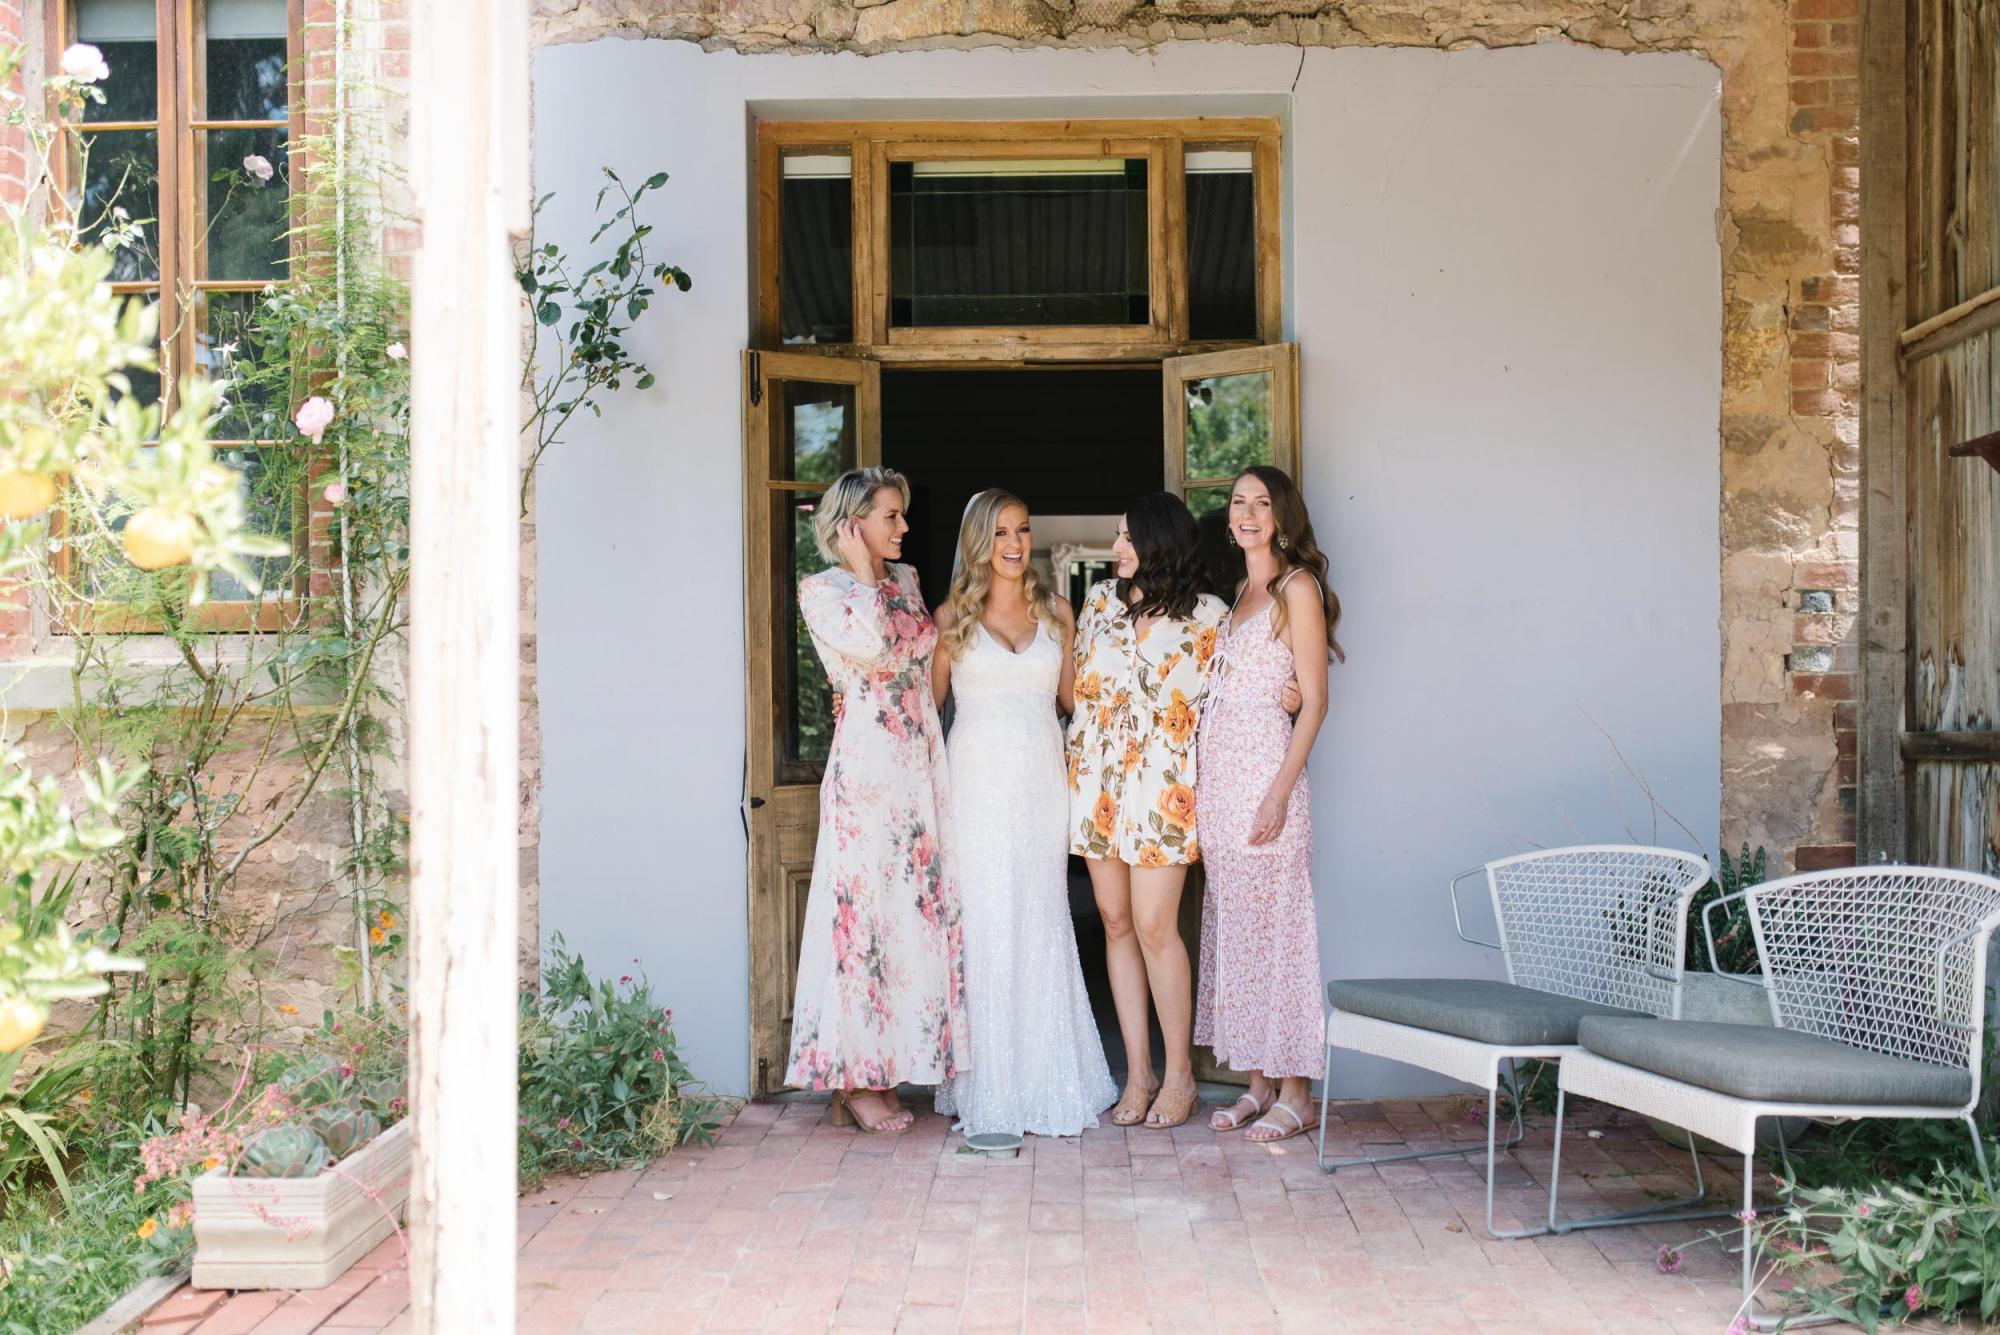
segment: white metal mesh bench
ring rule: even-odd
[[[1934,868],[1891,866],[1808,873],[1748,888],[1707,905],[1702,928],[1714,964],[1712,914],[1725,903],[1744,899],[1762,964],[1760,975],[1722,975],[1765,990],[1776,1028],[1710,1023],[1638,1024],[1618,1018],[1587,1018],[1579,1023],[1579,1050],[1561,1064],[1548,1223],[1558,1233],[1620,1220],[1558,1220],[1558,1193],[1564,1101],[1572,1094],[1596,1099],[1686,1128],[1743,1153],[1743,1288],[1746,1306],[1753,1295],[1752,1191],[1757,1122],[1766,1117],[1959,1119],[1969,1130],[1982,1176],[1992,1183],[1973,1110],[1978,1103],[1988,941],[2000,923],[2000,879]],[[1773,1322],[1752,1309],[1749,1317],[1763,1329]]]
[[[1672,849],[1601,845],[1545,850],[1503,859],[1454,877],[1447,889],[1460,939],[1501,952],[1508,979],[1367,979],[1332,981],[1318,1153],[1321,1170],[1465,1153],[1469,1147],[1405,1151],[1333,1161],[1326,1158],[1327,1112],[1335,1048],[1411,1063],[1486,1090],[1486,1228],[1493,1237],[1526,1237],[1549,1231],[1540,1227],[1503,1233],[1494,1227],[1495,1153],[1519,1142],[1523,1133],[1516,1062],[1531,1059],[1558,1061],[1576,1051],[1578,1025],[1592,1019],[1627,1019],[1641,1023],[1678,1016],[1688,903],[1712,875],[1706,859]],[[1484,870],[1500,941],[1484,941],[1467,934],[1460,911],[1458,886]],[[1514,1130],[1505,1145],[1496,1145],[1498,1092],[1504,1063],[1514,1092]]]

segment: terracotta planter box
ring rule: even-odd
[[[313,1289],[327,1286],[392,1233],[405,1214],[412,1162],[407,1118],[329,1170],[314,1177],[293,1179],[231,1178],[218,1168],[200,1176],[193,1184],[195,1247],[192,1281],[196,1288],[257,1289]]]

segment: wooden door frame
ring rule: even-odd
[[[1908,323],[1907,162],[1907,0],[1863,0],[1861,18],[1861,409],[1860,436],[1862,493],[1859,518],[1860,692],[1857,710],[1857,860],[1865,864],[1899,862],[1908,855],[1908,782],[1901,749],[1908,685],[1908,608],[1909,530],[1904,373],[1898,338]]]
[[[772,479],[771,384],[787,380],[852,385],[856,391],[854,465],[871,466],[880,460],[880,365],[870,359],[747,349],[741,357],[744,489],[746,700],[743,816],[746,836],[746,907],[749,954],[751,1092],[762,1095],[782,1089],[784,1056],[789,1043],[786,980],[794,963],[783,958],[793,936],[800,881],[811,876],[812,849],[788,846],[787,833],[816,818],[819,780],[803,784],[780,775],[776,752],[778,696],[771,530],[774,498],[785,493],[823,491],[826,485]]]

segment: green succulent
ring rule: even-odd
[[[343,1096],[345,1081],[338,1062],[326,1054],[312,1054],[286,1072],[279,1081],[304,1109],[310,1110],[333,1104]]]
[[[245,1145],[235,1175],[244,1177],[292,1179],[311,1177],[325,1169],[330,1157],[327,1145],[312,1128],[299,1125],[279,1125],[260,1132]]]
[[[374,1113],[363,1106],[357,1097],[351,1096],[314,1110],[308,1114],[306,1124],[322,1141],[335,1158],[344,1159],[381,1133],[382,1123]]]
[[[406,1102],[406,1081],[402,1075],[384,1076],[359,1081],[358,1094],[362,1104],[387,1124],[396,1120],[400,1109],[391,1106],[399,1100]]]

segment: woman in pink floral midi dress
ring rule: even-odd
[[[914,570],[888,559],[900,554],[907,486],[894,471],[868,468],[838,478],[815,514],[815,536],[824,554],[841,564],[800,581],[799,604],[816,649],[842,704],[820,790],[820,824],[798,966],[788,1084],[835,1091],[837,1125],[851,1112],[865,1130],[899,1130],[911,1120],[893,1094],[898,1083],[937,1084],[968,1068],[959,904],[948,825],[951,808],[945,747],[929,679],[938,632],[922,601]]]
[[[1244,549],[1248,577],[1232,614],[1221,623],[1215,666],[1201,718],[1198,757],[1198,831],[1206,869],[1194,1041],[1212,1046],[1217,1063],[1251,1074],[1250,1091],[1232,1107],[1213,1114],[1211,1128],[1230,1132],[1251,1123],[1246,1138],[1262,1142],[1298,1134],[1310,1122],[1310,1079],[1321,1068],[1324,1037],[1316,906],[1311,880],[1311,809],[1305,763],[1327,708],[1326,666],[1339,613],[1302,499],[1287,474],[1260,465],[1239,476],[1230,499],[1229,537]],[[1284,684],[1296,677],[1302,702],[1296,721],[1277,702]]]

